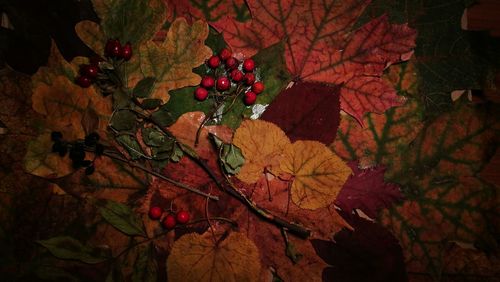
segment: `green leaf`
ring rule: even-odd
[[[128,110],[121,110],[116,112],[113,116],[111,120],[111,126],[117,130],[120,131],[124,131],[131,130],[135,127],[136,121],[136,115],[132,112]]]
[[[123,43],[130,41],[135,46],[139,46],[139,43],[143,42],[152,38],[155,33],[160,29],[166,17],[165,5],[159,0],[151,0],[147,1],[141,0],[129,0],[125,1],[109,0],[93,0],[94,9],[101,20],[101,25],[107,38],[117,38]]]
[[[154,112],[151,116],[151,119],[159,125],[165,127],[172,125],[175,121],[175,120],[168,108],[161,107],[158,111]]]
[[[131,158],[134,159],[138,159],[144,156],[145,156],[138,141],[133,137],[129,135],[120,135],[116,137],[116,141],[120,143],[128,152],[129,153]]]
[[[151,110],[160,107],[162,103],[161,99],[146,99],[142,101],[141,108],[148,110]]]
[[[141,249],[138,254],[135,261],[132,276],[132,282],[157,282],[158,268],[154,250],[154,246],[151,242],[147,247]]]
[[[102,262],[110,258],[105,256],[99,249],[83,245],[82,243],[75,239],[71,237],[67,236],[62,236],[60,237],[54,237],[47,240],[40,240],[36,242],[40,244],[49,250],[51,254],[61,259],[69,259],[78,260],[82,262],[90,264],[94,264]]]
[[[167,137],[160,131],[156,129],[152,128],[143,128],[142,131],[142,136],[145,143],[149,146],[159,147],[163,145],[166,141]]]
[[[245,159],[242,154],[241,149],[236,146],[232,144],[226,144],[219,138],[211,133],[211,137],[212,137],[216,145],[219,149],[219,151],[222,146],[222,149],[219,157],[223,165],[225,171],[230,174],[238,174],[245,161]]]
[[[129,207],[123,204],[109,200],[107,200],[105,204],[101,207],[99,209],[101,216],[109,223],[119,230],[128,235],[135,236],[146,236],[142,226],[141,220],[139,219]]]
[[[153,91],[156,80],[156,78],[154,77],[145,77],[137,83],[133,90],[133,95],[136,97],[142,98],[146,98],[150,96],[152,91]]]
[[[170,159],[174,162],[179,162],[182,157],[183,157],[184,153],[177,143],[175,143],[173,150],[173,152]]]

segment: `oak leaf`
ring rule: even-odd
[[[262,176],[264,172],[270,172],[276,175],[281,172],[280,163],[286,148],[290,143],[289,139],[279,127],[269,122],[258,120],[245,120],[236,131],[233,138],[233,144],[241,149],[246,161],[237,177],[245,183],[255,183]]]
[[[283,159],[280,165],[282,171],[293,175],[293,182],[291,188],[291,197],[293,202],[302,208],[312,210],[328,206],[334,201],[343,185],[351,173],[350,168],[324,144],[316,141],[298,141],[286,147]]]
[[[247,1],[253,18],[251,22],[240,23],[228,17],[222,19],[213,25],[224,34],[225,39],[236,51],[240,51],[249,56],[253,55],[259,50],[284,40],[286,46],[284,55],[288,69],[292,75],[306,81],[321,82],[333,84],[350,84],[351,92],[341,88],[342,109],[361,121],[364,112],[382,112],[389,107],[400,104],[394,90],[388,87],[380,78],[383,70],[393,63],[407,60],[415,42],[416,33],[406,25],[394,25],[389,23],[387,16],[382,16],[369,22],[357,30],[352,29],[357,19],[370,1],[318,1],[275,1],[270,3],[259,0]],[[352,88],[366,87],[353,92]],[[366,81],[370,80],[369,87]],[[383,93],[377,92],[384,89]],[[349,100],[349,105],[344,105]],[[373,91],[366,91],[373,88]]]
[[[174,244],[167,260],[167,267],[168,279],[172,281],[258,281],[258,275],[261,270],[259,252],[254,243],[241,233],[232,232],[225,239],[215,242],[210,232],[200,235],[191,233],[183,236],[178,240]]]

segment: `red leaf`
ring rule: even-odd
[[[332,143],[336,135],[340,120],[340,111],[339,88],[316,83],[298,82],[291,87],[281,92],[273,102],[269,106],[260,119],[272,122],[280,127],[293,143],[297,140],[316,140],[328,144]]]
[[[268,47],[282,40],[285,41],[285,58],[288,69],[292,75],[306,81],[334,84],[345,84],[349,89],[341,92],[343,102],[350,101],[342,109],[360,120],[366,111],[382,112],[389,107],[399,104],[395,95],[395,91],[379,79],[384,69],[394,63],[407,60],[415,43],[416,32],[406,25],[394,25],[389,23],[386,15],[373,20],[356,31],[351,29],[370,1],[353,0],[349,1],[318,0],[308,1],[272,1],[255,0],[248,2],[253,18],[251,22],[240,23],[229,17],[224,18],[212,25],[222,32],[226,40],[236,52],[242,52],[248,56],[255,54],[258,50]]]
[[[336,203],[341,209],[347,213],[351,213],[355,209],[360,209],[367,215],[372,218],[376,218],[378,211],[383,208],[387,208],[397,201],[402,200],[403,196],[397,184],[384,182],[385,167],[381,166],[377,166],[369,169],[359,169],[357,162],[350,162],[349,165],[353,171],[354,174],[350,176],[344,185],[337,198]]]
[[[352,219],[351,223],[355,229],[353,231],[344,229],[334,236],[334,241],[310,240],[317,254],[326,262],[332,266],[323,269],[323,281],[408,281],[407,277],[402,250],[396,238],[386,229],[378,224],[357,217]]]

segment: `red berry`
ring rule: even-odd
[[[244,80],[246,84],[250,86],[250,85],[254,84],[255,80],[255,75],[252,73],[246,73],[244,76]]]
[[[199,101],[204,101],[208,96],[208,92],[205,88],[199,87],[195,90],[195,98]]]
[[[123,47],[121,51],[121,58],[122,58],[126,61],[130,60],[130,57],[131,59],[133,53],[132,48],[132,46],[130,42],[127,42]]]
[[[230,75],[232,80],[236,82],[238,82],[242,81],[244,77],[243,73],[239,70],[237,69],[235,69],[231,71]]]
[[[243,63],[243,70],[246,72],[252,72],[254,70],[255,66],[255,61],[254,63],[253,59],[245,59]]]
[[[151,219],[160,219],[161,216],[163,212],[161,208],[156,206],[155,207],[151,207],[149,211],[149,215]]]
[[[219,56],[221,59],[221,60],[225,61],[231,57],[232,56],[232,52],[228,49],[226,48],[224,48],[220,51]]]
[[[177,213],[176,218],[177,222],[179,222],[181,224],[185,224],[189,222],[190,218],[190,214],[186,211],[181,211]]]
[[[166,216],[162,222],[163,227],[167,229],[173,229],[176,225],[176,218],[171,214],[170,214]]]
[[[121,45],[119,41],[115,39],[110,39],[106,44],[105,48],[105,52],[106,56],[111,57],[117,57],[121,56],[122,49]]]
[[[96,78],[98,73],[99,69],[96,65],[89,65],[85,64],[80,66],[80,73],[82,76],[86,76],[92,79]]]
[[[81,75],[83,76],[78,76],[75,81],[77,85],[78,85],[83,88],[87,88],[91,85],[92,81],[91,80],[88,76],[85,76]]]
[[[238,61],[233,57],[231,57],[227,59],[225,63],[226,64],[226,68],[229,70],[236,68],[238,65]]]
[[[254,104],[257,98],[257,96],[254,92],[250,91],[245,93],[244,100],[245,105],[249,106],[250,105]]]
[[[216,89],[219,91],[224,91],[229,89],[231,84],[228,78],[226,77],[221,77],[217,79],[216,85]]]
[[[212,56],[208,59],[207,64],[208,66],[213,69],[217,68],[220,64],[220,58],[217,56]]]
[[[206,89],[209,89],[215,86],[215,79],[211,76],[204,76],[201,81],[200,85]]]
[[[255,82],[252,86],[252,90],[255,94],[259,94],[263,92],[265,88],[264,84],[263,83],[259,81],[260,82]]]

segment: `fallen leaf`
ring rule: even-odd
[[[56,153],[52,153],[52,146],[51,133],[44,133],[28,143],[27,150],[24,160],[24,167],[25,171],[37,176],[47,178],[58,178],[70,174],[73,170],[71,161],[68,155],[63,158]]]
[[[245,183],[255,183],[262,176],[264,172],[270,172],[277,175],[281,172],[280,163],[287,145],[289,145],[290,141],[283,131],[277,126],[269,122],[258,120],[245,120],[235,132],[233,139],[233,144],[241,149],[246,161],[237,177]]]
[[[168,8],[167,20],[172,21],[177,17],[184,17],[192,22],[195,19],[203,19],[209,22],[216,21],[222,17],[229,15],[241,21],[246,20],[249,16],[249,12],[244,0],[208,0],[210,1],[202,0],[184,0],[180,1],[176,0],[164,0]]]
[[[219,241],[215,242],[210,231],[202,235],[194,234],[186,234],[176,241],[173,246],[167,261],[167,265],[168,279],[172,281],[258,281],[258,274],[261,268],[260,261],[259,252],[254,243],[241,233],[232,232],[225,238],[218,239]]]
[[[36,241],[46,248],[55,256],[62,259],[72,259],[79,260],[85,263],[94,264],[102,262],[108,259],[110,259],[103,254],[102,250],[88,246],[83,245],[82,243],[75,239],[71,237],[65,236],[60,237],[55,237],[45,240]]]
[[[357,30],[353,30],[353,26],[370,1],[346,1],[339,3],[332,1],[298,1],[277,1],[269,4],[257,0],[247,2],[252,15],[256,15],[251,22],[239,23],[228,17],[222,19],[213,25],[222,32],[226,40],[235,50],[251,56],[259,50],[274,44],[285,38],[285,56],[288,69],[292,75],[307,81],[350,85],[350,92],[341,88],[341,101],[349,101],[349,105],[341,105],[344,110],[360,121],[365,112],[382,112],[388,108],[399,104],[394,91],[379,78],[385,68],[394,63],[407,60],[407,55],[415,45],[416,32],[405,25],[394,25],[389,23],[385,15],[369,22]]]
[[[350,168],[324,144],[316,141],[298,141],[286,147],[283,159],[280,165],[282,171],[293,175],[293,182],[291,188],[291,197],[294,203],[304,209],[310,209],[312,210],[328,206],[334,201],[351,172]]]
[[[192,69],[202,64],[212,53],[210,49],[203,44],[208,35],[208,28],[207,24],[201,21],[197,21],[190,26],[184,18],[179,18],[173,22],[168,31],[166,39],[162,42],[157,43],[149,41],[140,46],[140,54],[141,58],[140,63],[141,71],[145,77],[156,77],[155,90],[150,98],[162,99],[164,103],[168,101],[169,97],[167,93],[171,90],[188,86],[197,85],[201,80],[200,76],[192,72]]]
[[[360,209],[368,216],[373,219],[377,218],[378,213],[381,209],[390,207],[393,204],[403,199],[403,196],[397,184],[384,182],[385,167],[379,165],[375,167],[367,169],[360,169],[357,162],[350,162],[349,166],[353,171],[353,175],[350,176],[340,191],[335,202],[341,209],[347,213],[351,213],[356,209]]]
[[[359,218],[353,218],[351,221],[355,231],[347,230],[342,230],[333,237],[333,241],[313,240],[311,242],[316,252],[329,266],[323,270],[322,276],[324,281],[408,281],[407,274],[405,269],[403,253],[397,239],[386,229],[378,224]]]
[[[299,82],[281,92],[272,103],[268,107],[260,119],[272,122],[280,127],[290,139],[293,142],[297,140],[315,140],[329,145],[334,140],[340,121],[340,113],[339,88],[316,83]]]
[[[91,21],[81,21],[75,26],[75,30],[80,39],[90,48],[100,56],[102,56],[105,54],[104,49],[107,39],[105,34],[101,27],[98,23]]]

